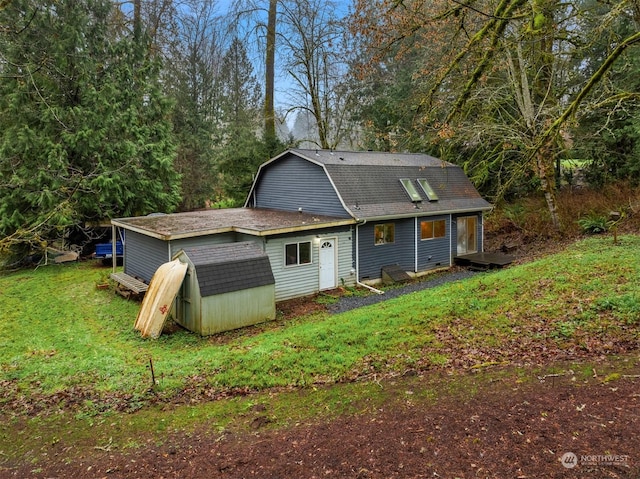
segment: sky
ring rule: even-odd
[[[276,50],[276,84],[275,99],[276,109],[285,110],[291,105],[291,101],[289,93],[294,86],[292,80],[282,68],[278,68],[278,53]],[[260,52],[254,51],[248,53],[251,55],[258,78],[262,81],[263,71],[263,58]],[[340,15],[344,16],[348,13],[349,7],[353,5],[353,0],[332,0],[336,7],[336,12]],[[220,14],[226,14],[232,7],[235,0],[217,0],[216,3]],[[295,119],[295,115],[289,115],[287,118],[287,124],[291,127]],[[253,0],[264,4],[266,9],[269,0]]]

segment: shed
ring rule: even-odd
[[[176,322],[186,328],[202,335],[209,335],[258,323],[275,318],[275,281],[268,256],[259,245],[253,242],[238,242],[187,248],[179,251],[174,257],[188,264],[187,274],[176,300],[175,315]]]

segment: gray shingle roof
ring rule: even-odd
[[[293,149],[290,151],[302,157],[328,165],[332,164],[358,166],[413,166],[417,167],[434,166],[440,167],[445,166],[456,166],[451,163],[447,162],[426,154],[412,153],[394,153],[370,151],[341,151]]]
[[[411,216],[490,209],[491,205],[482,198],[460,167],[425,154],[407,154],[372,152],[354,152],[319,150],[303,150],[298,149],[290,152],[308,160],[322,165],[329,176],[342,200],[355,218],[376,218],[400,216]],[[413,182],[422,177],[427,180],[438,196],[439,200],[430,202],[422,189],[416,184],[417,190],[423,201],[413,202],[400,183],[400,179],[409,179]]]
[[[238,242],[201,247],[185,248],[184,253],[191,261],[195,267],[201,296],[205,297],[272,284],[276,283],[273,275],[268,257],[257,244],[250,242]]]

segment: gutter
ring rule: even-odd
[[[347,219],[333,221],[329,223],[312,223],[301,225],[287,226],[261,230],[248,227],[239,226],[225,226],[218,228],[213,228],[194,231],[171,233],[160,233],[115,219],[111,220],[112,225],[144,235],[165,241],[169,241],[233,232],[245,234],[257,237],[269,236],[279,234],[294,233],[300,231],[308,231],[325,228],[331,228],[351,225],[355,222],[352,217]]]
[[[366,221],[386,221],[396,219],[401,219],[422,217],[431,216],[472,213],[492,211],[493,207],[490,206],[486,207],[465,209],[447,210],[429,212],[401,214],[402,215],[388,215],[372,217],[368,217]]]
[[[384,291],[375,288],[369,285],[363,283],[359,281],[359,226],[363,225],[367,223],[366,219],[360,220],[356,223],[356,231],[355,237],[356,245],[356,285],[363,287],[375,293],[380,295],[384,294]]]

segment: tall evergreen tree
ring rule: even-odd
[[[214,149],[220,147],[223,135],[221,102],[220,65],[223,51],[219,36],[219,27],[216,21],[214,4],[195,0],[191,0],[183,3],[175,21],[181,26],[176,29],[176,33],[165,70],[165,84],[175,101],[172,119],[178,143],[177,156],[175,166],[181,175],[182,197],[180,209],[184,211],[204,207],[209,200],[215,197],[219,186],[215,180]]]
[[[59,235],[61,229],[107,218],[173,210],[179,198],[178,177],[173,168],[174,147],[168,115],[170,105],[162,94],[158,80],[159,63],[149,59],[147,45],[142,34],[136,40],[122,36],[117,38],[109,31],[112,3],[107,0],[80,0],[60,2],[53,0],[13,0],[0,14],[0,49],[2,53],[0,83],[0,227],[1,245],[6,248],[42,244]]]
[[[226,197],[238,206],[243,202],[248,192],[254,175],[260,163],[266,161],[270,156],[266,141],[259,138],[260,125],[260,112],[262,97],[260,86],[248,57],[245,47],[238,39],[234,39],[222,60],[220,82],[222,86],[222,100],[221,104],[226,132],[223,148],[219,151],[218,166],[219,177]]]
[[[224,123],[238,126],[243,125],[255,131],[261,125],[256,121],[259,114],[260,104],[262,97],[260,85],[258,81],[244,45],[238,38],[234,38],[222,60],[220,79],[222,93],[221,100],[223,119]]]

